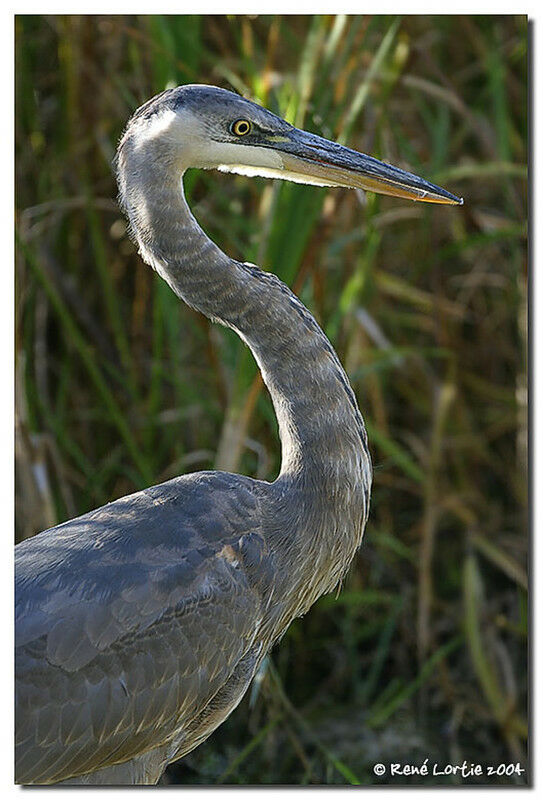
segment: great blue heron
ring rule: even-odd
[[[454,204],[462,200],[425,180],[312,134],[297,129],[265,109],[229,91],[205,85],[186,85],[163,92],[140,107],[130,119],[117,151],[119,195],[141,255],[185,302],[216,322],[233,328],[254,353],[275,407],[282,448],[281,474],[272,483],[212,470],[183,476],[124,498],[28,539],[16,547],[16,686],[16,780],[20,783],[156,784],[167,764],[199,746],[237,706],[266,654],[293,619],[307,611],[317,598],[338,585],[360,544],[370,504],[371,466],[365,427],[349,382],[332,346],[308,310],[276,276],[226,256],[202,231],[185,202],[181,178],[188,167],[210,168],[327,186],[355,187],[417,200]]]

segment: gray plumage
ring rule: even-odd
[[[292,621],[340,581],[360,544],[369,506],[371,467],[364,425],[345,372],[324,333],[295,295],[275,276],[229,258],[202,232],[183,199],[181,176],[188,166],[241,171],[327,185],[365,185],[375,190],[449,203],[452,195],[418,178],[297,129],[264,109],[227,91],[205,86],[185,86],[162,93],[134,113],[119,146],[117,164],[120,198],[141,254],[183,300],[212,319],[236,330],[253,352],[274,403],[282,446],[282,467],[273,484],[217,471],[183,476],[119,500],[21,543],[16,550],[16,779],[20,783],[80,783],[113,784],[156,783],[168,763],[200,745],[237,705],[267,652]],[[249,130],[236,135],[235,121],[248,121]]]

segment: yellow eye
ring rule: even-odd
[[[243,136],[249,133],[251,129],[251,123],[247,120],[243,119],[239,119],[232,124],[231,130],[235,135],[239,136]]]

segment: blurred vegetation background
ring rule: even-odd
[[[261,264],[292,286],[324,327],[347,370],[366,420],[375,466],[372,512],[362,548],[338,597],[323,597],[304,620],[295,621],[236,712],[204,745],[169,770],[164,781],[178,783],[388,784],[527,783],[529,773],[500,768],[495,776],[375,777],[375,762],[517,764],[527,771],[527,561],[529,553],[527,494],[527,20],[520,17],[250,16],[18,16],[16,20],[17,271],[16,292],[17,535],[19,539],[136,490],[187,471],[217,467],[271,480],[277,475],[280,454],[273,410],[250,353],[232,332],[217,328],[182,304],[136,254],[118,208],[111,164],[119,136],[131,112],[151,95],[180,82],[204,82],[234,89],[302,126],[420,174],[466,198],[463,208],[425,206],[377,196],[193,171],[186,176],[186,192],[195,214],[211,237],[233,257]]]

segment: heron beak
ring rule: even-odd
[[[463,199],[413,174],[313,134],[298,129],[294,129],[277,137],[270,137],[269,144],[282,159],[284,170],[288,172],[291,180],[333,186],[356,188],[418,201],[447,204],[463,205]]]

